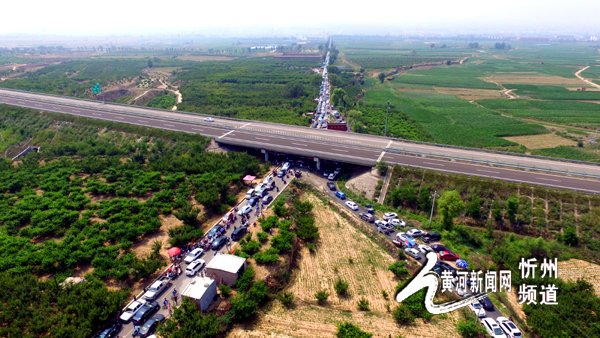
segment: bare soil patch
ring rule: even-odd
[[[593,286],[596,295],[600,296],[600,265],[577,259],[572,259],[565,261],[558,262],[558,277],[567,281],[575,281],[578,279],[583,279],[588,282]]]
[[[160,215],[159,217],[161,224],[161,226],[157,232],[143,237],[140,241],[136,243],[132,246],[132,250],[138,258],[146,257],[151,253],[152,249],[152,245],[155,241],[159,241],[163,243],[162,247],[160,251],[161,256],[168,258],[168,254],[167,254],[169,234],[168,233],[169,229],[181,226],[183,225],[183,222],[175,217],[174,215],[170,215],[166,216]]]
[[[574,77],[572,78],[567,78],[558,76],[544,75],[533,73],[497,73],[491,76],[480,78],[485,81],[493,83],[512,84],[528,84],[551,85],[570,87],[586,87],[586,83]]]
[[[549,148],[561,146],[576,146],[577,142],[573,140],[562,137],[552,133],[548,133],[550,134],[533,135],[506,137],[503,138],[505,139],[522,145],[529,149],[536,149]]]
[[[319,228],[321,239],[316,253],[310,254],[307,249],[302,250],[297,269],[287,290],[295,295],[296,308],[290,310],[285,308],[277,301],[259,317],[257,321],[250,326],[237,326],[230,332],[229,337],[334,337],[337,330],[337,324],[344,321],[352,322],[377,337],[397,336],[401,334],[407,337],[458,337],[455,327],[457,316],[451,313],[446,319],[435,318],[431,324],[419,321],[408,329],[397,326],[386,306],[393,310],[397,303],[392,299],[397,282],[387,267],[396,260],[367,237],[356,229],[330,207],[326,206],[314,195],[306,193],[305,198],[311,201],[315,207],[313,211]],[[334,288],[334,283],[339,277],[349,283],[349,298],[338,297]],[[321,289],[327,290],[330,295],[326,306],[317,305],[314,294]],[[362,296],[369,301],[371,312],[362,312],[357,310],[357,302]],[[383,290],[389,294],[387,301],[382,295]]]
[[[369,199],[373,199],[377,182],[384,177],[379,176],[371,170],[366,171],[362,171],[346,182],[346,187],[354,191],[359,194],[364,195]]]
[[[499,98],[503,97],[502,91],[498,90],[484,89],[457,88],[446,87],[434,87],[435,91],[439,93],[453,95],[461,99],[472,101],[470,100],[489,99]]]

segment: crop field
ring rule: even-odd
[[[434,317],[431,323],[425,324],[419,320],[416,325],[410,327],[408,331],[396,324],[386,306],[392,309],[397,305],[393,299],[394,289],[398,281],[388,269],[389,265],[396,260],[366,236],[357,230],[334,210],[327,206],[314,195],[307,193],[304,197],[315,205],[314,212],[320,235],[320,242],[315,253],[311,254],[307,249],[303,249],[298,266],[286,291],[294,294],[296,306],[291,309],[285,309],[278,301],[263,314],[255,324],[250,327],[236,327],[228,337],[261,337],[270,336],[293,337],[314,337],[316,331],[321,336],[334,336],[339,322],[349,321],[378,337],[396,336],[400,334],[407,336],[458,336],[454,325],[456,318],[451,314],[445,319]],[[349,295],[344,298],[337,295],[333,285],[339,278],[347,282]],[[318,305],[315,298],[315,293],[321,290],[329,291],[329,297],[326,305]],[[357,310],[357,302],[361,297],[368,300],[370,311],[365,312]],[[387,301],[382,294],[383,290],[388,293]]]

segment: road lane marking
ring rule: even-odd
[[[377,162],[381,162],[382,158],[384,157],[386,152],[385,153],[385,148],[389,148],[390,146],[393,142],[393,140],[390,140],[384,149],[379,156],[377,160]]]
[[[347,153],[349,151],[340,149],[333,148],[330,150],[334,151],[345,152]]]
[[[291,144],[299,146],[302,146],[307,147],[307,145],[306,144],[298,143],[294,143],[292,142]]]
[[[254,139],[258,140],[269,141],[271,140],[267,138],[254,137]]]
[[[234,132],[236,130],[232,130],[220,136],[219,139],[223,138]]]
[[[425,161],[421,163],[426,164],[438,166],[443,167],[446,165],[440,163],[428,162]]]
[[[500,174],[500,172],[496,171],[488,170],[480,169],[476,169],[476,171],[495,174]]]
[[[241,126],[240,129],[244,129],[243,128],[252,124],[250,121],[249,123],[247,123]]]
[[[561,182],[561,180],[552,179],[540,177],[537,178],[540,180],[548,181],[557,182]]]

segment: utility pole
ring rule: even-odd
[[[429,225],[431,225],[433,213],[436,197],[438,196],[437,191],[438,190],[434,190],[433,196],[433,200],[431,209],[429,221]]]
[[[386,119],[385,123],[385,127],[384,136],[387,137],[388,125],[389,113],[390,103],[388,100],[387,102]]]

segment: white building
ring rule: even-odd
[[[184,289],[182,293],[182,297],[187,297],[194,301],[200,307],[201,311],[206,311],[215,297],[216,297],[217,291],[216,283],[213,279],[208,277],[196,276],[188,286]]]
[[[205,270],[206,276],[214,279],[219,284],[226,284],[232,287],[245,269],[246,265],[246,259],[238,256],[226,254],[217,254],[208,264]]]

